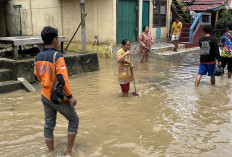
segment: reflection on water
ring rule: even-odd
[[[117,65],[115,60],[109,59],[100,59],[100,70],[96,72],[83,74],[70,78],[70,81],[73,93],[78,99],[78,104],[77,108],[80,118],[80,123],[79,132],[75,144],[73,156],[100,157],[110,157],[114,156],[137,157],[143,156],[147,157],[162,156],[228,156],[232,153],[231,134],[232,127],[231,125],[232,111],[231,102],[232,98],[231,93],[231,81],[216,79],[216,86],[210,86],[209,77],[203,77],[198,89],[194,87],[195,77],[198,71],[199,59],[198,54],[189,53],[178,57],[168,59],[155,57],[150,59],[149,63],[140,64],[138,56],[132,58],[135,64],[134,72],[136,77],[136,86],[141,96],[137,97],[131,96],[127,98],[120,97],[120,87],[117,81]],[[33,93],[28,93],[22,90],[1,95],[0,104],[0,156],[48,156],[47,149],[43,140],[43,131],[44,117],[43,108],[40,98],[40,90],[38,86],[38,91]],[[66,146],[67,122],[62,116],[58,115],[57,126],[55,129],[55,144],[57,156],[63,156]],[[131,84],[131,92],[133,89],[133,84]]]

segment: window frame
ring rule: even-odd
[[[153,18],[152,27],[154,28],[163,27],[167,27],[167,4],[168,0],[159,0],[153,0]],[[165,6],[165,10],[165,14],[161,14],[161,6]],[[158,23],[155,24],[155,15],[158,17]],[[157,8],[159,9],[155,9],[156,3],[155,5],[155,1],[157,4],[157,1],[158,1]],[[161,16],[165,16],[165,24],[163,24],[164,18]],[[158,11],[158,14],[156,14],[154,13]],[[164,4],[165,2],[165,5]]]

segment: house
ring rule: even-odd
[[[204,23],[210,23],[214,26],[216,22],[217,22],[219,17],[222,10],[227,10],[231,7],[229,7],[231,4],[231,0],[196,0],[181,0],[182,2],[187,4],[187,7],[190,11],[201,12],[203,13],[202,19]]]
[[[169,33],[170,25],[170,10],[171,0],[85,0],[85,12],[87,13],[86,20],[86,37],[87,43],[91,44],[95,43],[115,45],[121,42],[122,39],[127,38],[134,42],[138,41],[139,34],[142,33],[142,27],[147,24],[154,39],[167,38]],[[59,34],[65,36],[68,41],[73,35],[81,20],[81,13],[79,4],[81,0],[48,0],[13,0],[9,1],[5,0],[0,0],[0,37],[21,35],[25,36],[39,35],[43,27],[49,25],[58,28]],[[81,31],[79,30],[73,41],[81,43]]]
[[[195,47],[199,46],[198,40],[203,36],[204,36],[203,27],[206,25],[211,25],[215,26],[215,24],[220,16],[220,12],[226,9],[229,9],[231,5],[231,0],[216,0],[218,1],[212,0],[173,0],[171,6],[171,11],[173,16],[178,16],[183,24],[183,26],[182,31],[179,42],[185,44],[186,49],[187,48]]]

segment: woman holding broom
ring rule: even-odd
[[[118,76],[120,87],[121,85],[122,93],[122,97],[124,97],[128,96],[128,92],[130,88],[130,83],[133,79],[132,72],[133,64],[131,62],[130,57],[131,53],[130,50],[129,52],[131,43],[128,39],[124,39],[122,42],[122,48],[118,50],[116,59],[117,59],[118,64],[119,78]]]
[[[140,62],[142,63],[145,57],[145,62],[148,62],[149,52],[150,54],[150,49],[152,45],[154,42],[150,33],[149,32],[149,28],[148,26],[144,26],[143,28],[143,32],[144,33],[140,34],[139,40],[140,48],[141,55]]]

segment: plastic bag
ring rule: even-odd
[[[221,76],[224,72],[224,70],[222,66],[221,65],[217,65],[214,71],[214,76]]]

